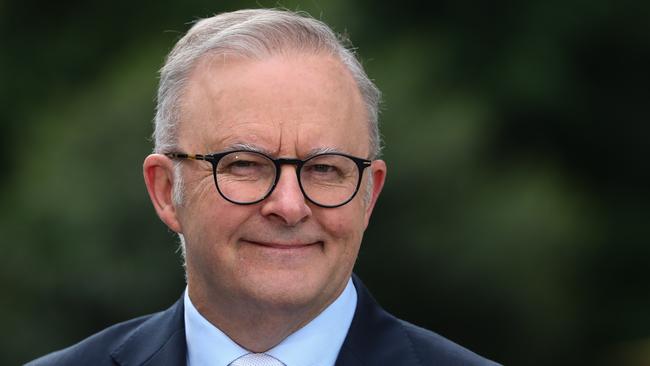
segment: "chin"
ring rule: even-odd
[[[261,273],[257,280],[248,282],[248,286],[251,294],[255,301],[262,304],[279,309],[293,310],[308,307],[324,307],[327,300],[332,298],[336,289],[331,287],[332,284],[326,278],[319,276],[315,276],[298,271],[276,271],[272,274],[266,273]]]

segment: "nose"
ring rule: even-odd
[[[296,172],[296,167],[293,165],[283,165],[277,173],[281,175],[271,195],[262,201],[261,214],[272,219],[281,221],[285,225],[290,226],[294,226],[306,220],[312,213],[310,208],[300,188]]]

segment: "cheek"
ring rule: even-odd
[[[222,202],[215,202],[211,200],[207,200],[196,205],[197,209],[193,211],[193,217],[188,217],[189,225],[185,237],[188,272],[201,273],[210,277],[221,278],[237,271],[239,259],[238,246],[236,240],[239,236],[239,231],[249,215],[243,212],[236,207],[231,207]]]
[[[357,241],[360,241],[363,233],[363,211],[357,208],[351,209],[354,207],[344,207],[348,210],[336,209],[329,209],[332,211],[325,211],[318,219],[326,232],[333,238],[337,240],[346,242],[349,245],[358,245]]]
[[[201,247],[203,251],[218,247],[227,243],[245,218],[240,207],[235,207],[221,198],[211,176],[201,179],[186,189],[184,205],[180,209],[182,227],[188,246]]]
[[[220,247],[229,244],[237,234],[237,232],[247,218],[248,214],[243,213],[236,207],[230,207],[231,204],[209,200],[205,200],[195,206],[196,208],[188,219],[190,220],[189,226],[192,235],[201,246]]]

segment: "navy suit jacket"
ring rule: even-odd
[[[394,365],[413,366],[438,365],[443,366],[492,365],[496,364],[434,333],[394,317],[382,309],[375,301],[357,276],[352,277],[358,296],[357,307],[348,333],[336,361],[336,366],[377,365]],[[30,366],[61,365],[126,366],[180,366],[186,363],[186,342],[184,326],[184,306],[182,297],[173,306],[162,312],[141,317],[112,326],[68,348],[52,353],[26,364]]]

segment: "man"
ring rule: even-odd
[[[288,365],[488,365],[493,363],[435,334],[395,318],[383,311],[352,272],[362,237],[385,180],[387,165],[379,159],[380,143],[377,121],[379,93],[351,52],[344,48],[327,25],[306,16],[280,10],[244,10],[200,20],[174,47],[161,72],[155,128],[155,152],[144,160],[144,178],[150,197],[159,218],[180,237],[186,264],[187,288],[181,300],[166,311],[115,325],[69,348],[34,361],[33,365]]]

